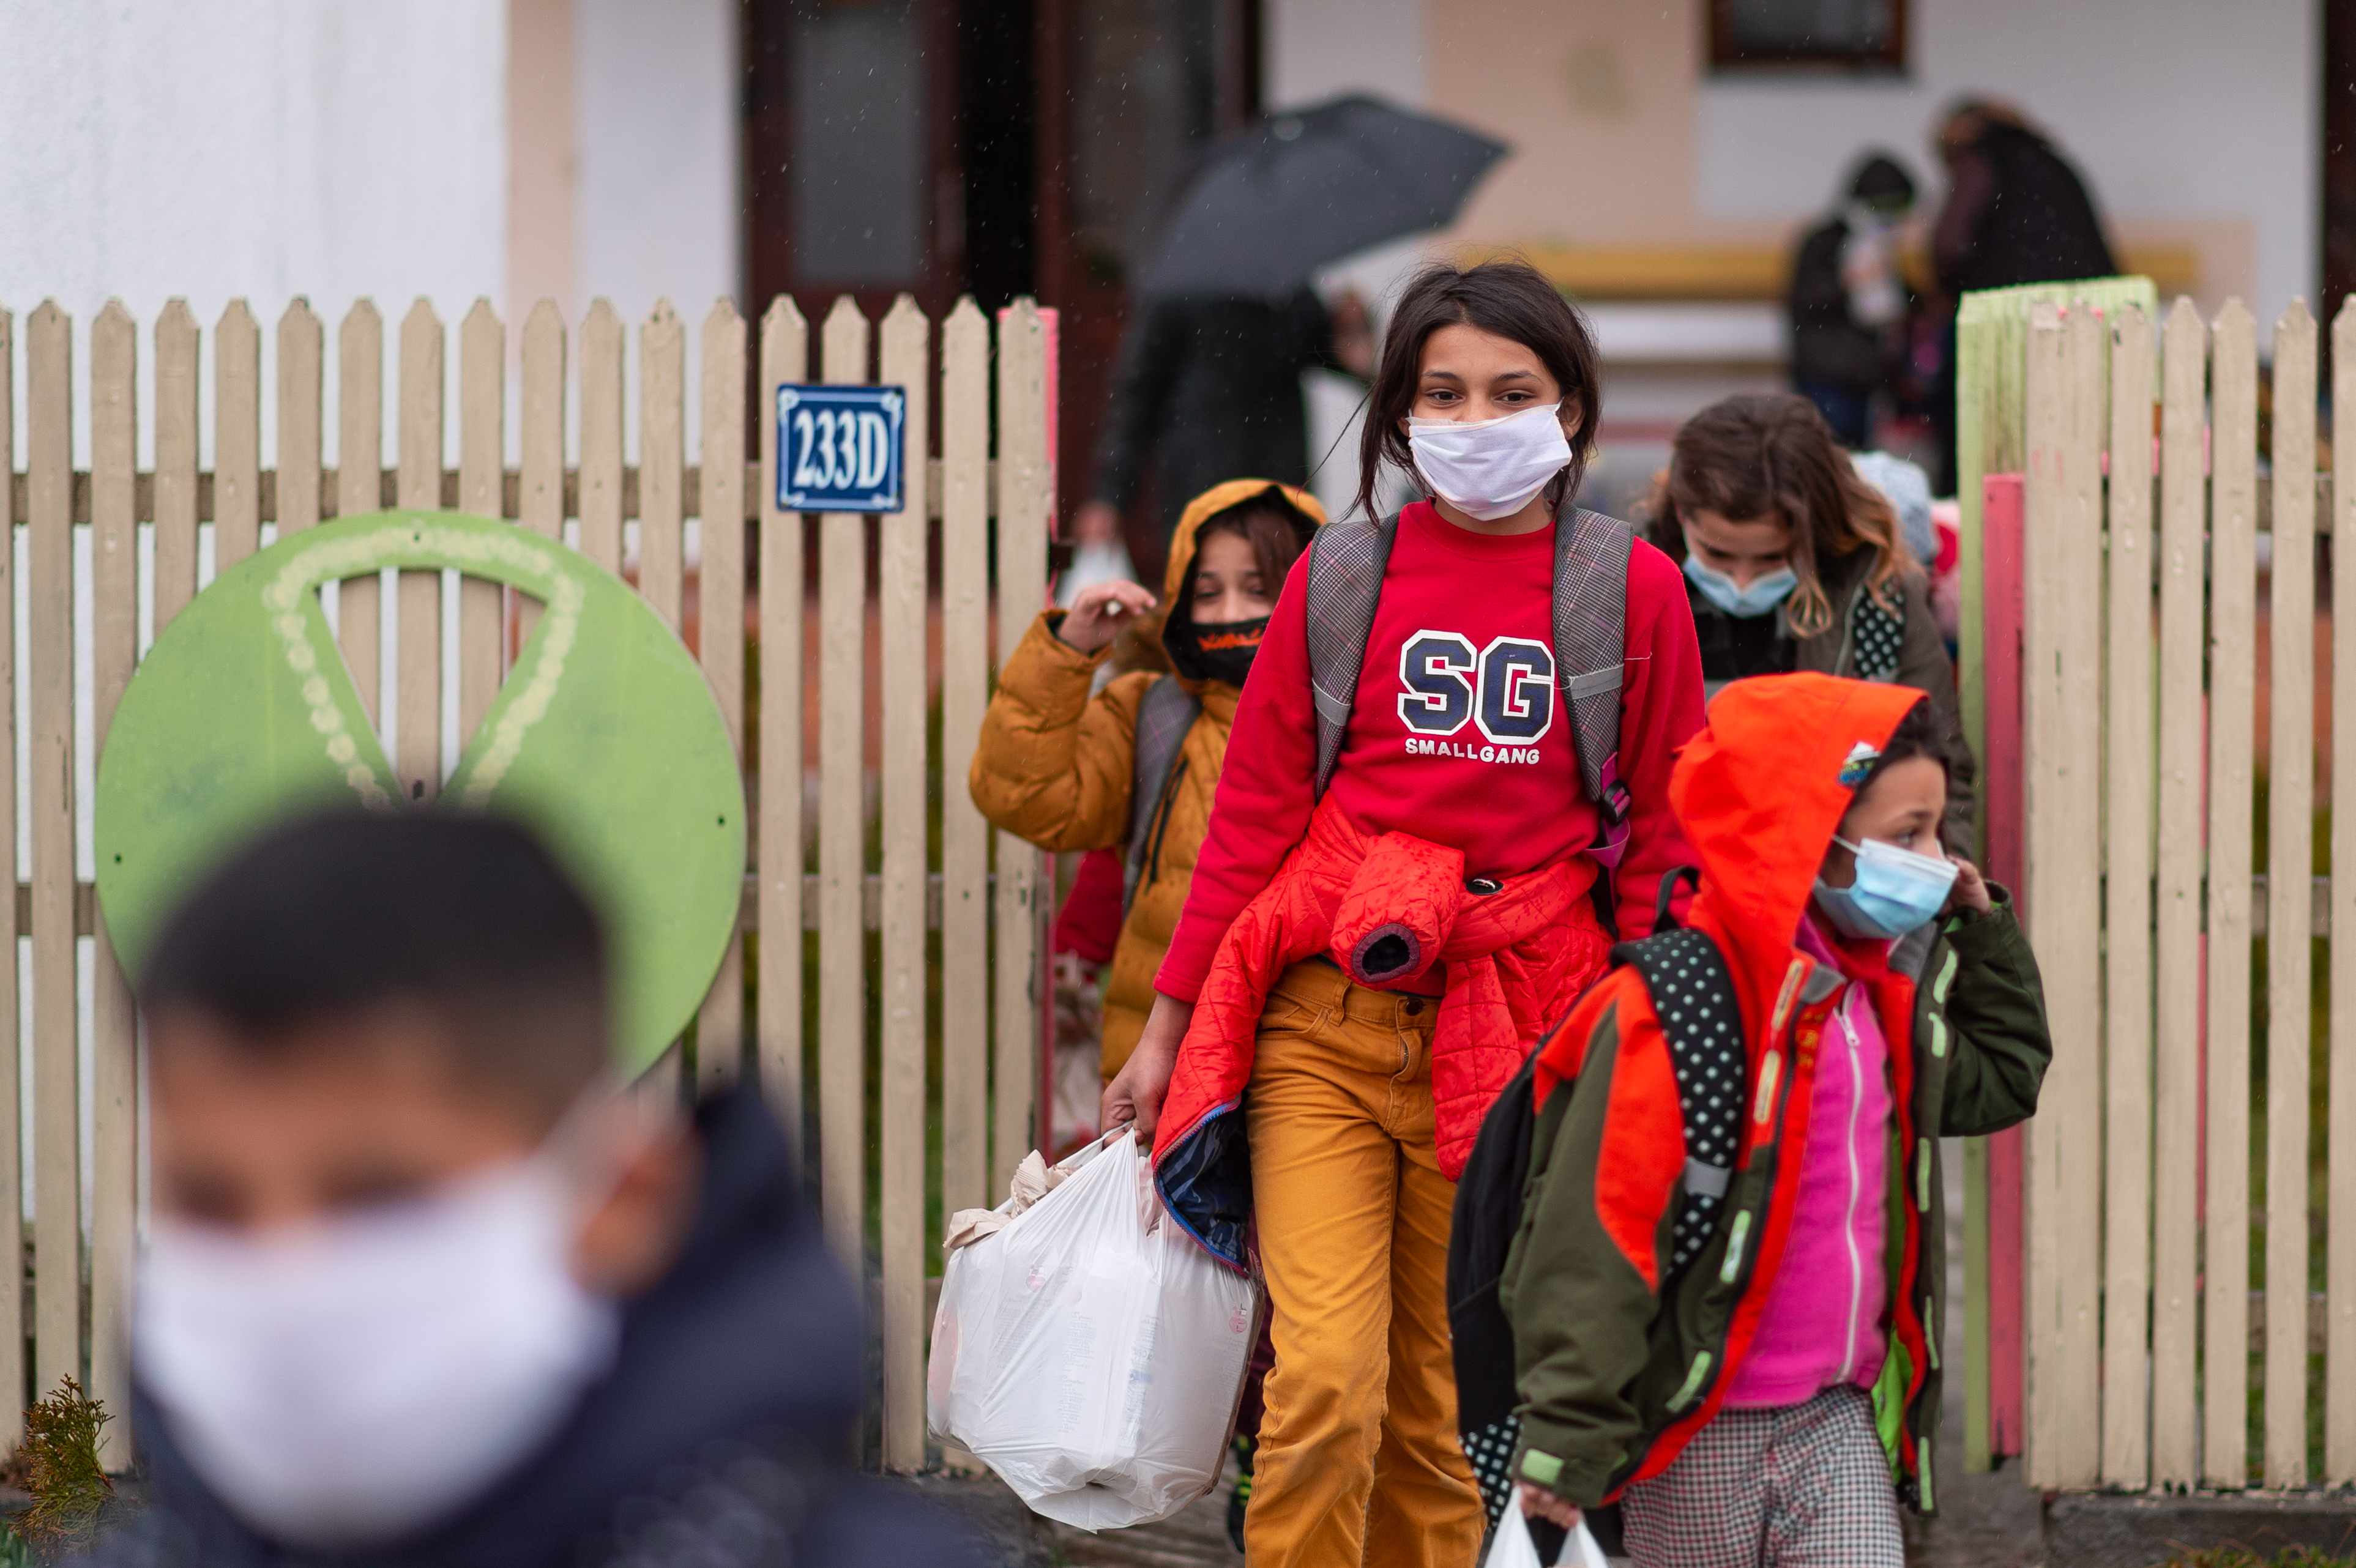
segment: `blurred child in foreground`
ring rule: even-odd
[[[171,921],[145,963],[140,990],[149,1029],[155,1216],[135,1302],[134,1414],[151,1509],[96,1549],[99,1564],[530,1565],[965,1561],[958,1543],[842,1475],[839,1457],[860,1406],[863,1339],[854,1297],[801,1204],[785,1136],[749,1086],[707,1100],[691,1120],[627,1093],[609,1076],[608,958],[590,907],[529,834],[487,817],[324,815],[265,835],[205,880]]]

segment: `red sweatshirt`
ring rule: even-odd
[[[1354,826],[1369,835],[1398,830],[1464,851],[1467,876],[1514,876],[1580,854],[1597,837],[1598,816],[1580,785],[1569,711],[1555,686],[1551,638],[1554,529],[1501,538],[1459,529],[1422,501],[1403,509],[1361,670],[1353,712],[1329,789]],[[1241,699],[1191,891],[1155,985],[1163,995],[1195,1001],[1227,925],[1263,888],[1306,830],[1314,805],[1315,740],[1304,613],[1307,554],[1290,571]],[[1633,802],[1630,844],[1616,881],[1622,936],[1648,934],[1660,876],[1691,859],[1666,803],[1673,753],[1705,720],[1697,641],[1681,572],[1662,553],[1638,540],[1628,566],[1620,763]]]

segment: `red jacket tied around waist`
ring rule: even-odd
[[[1242,1256],[1195,1223],[1188,1188],[1205,1162],[1189,1147],[1239,1105],[1252,1072],[1257,1029],[1269,990],[1289,966],[1323,952],[1360,985],[1387,988],[1416,987],[1439,967],[1446,978],[1431,1052],[1438,1164],[1451,1180],[1463,1169],[1489,1104],[1515,1073],[1542,1027],[1564,1012],[1604,965],[1609,944],[1587,896],[1596,868],[1580,856],[1503,881],[1467,886],[1463,853],[1404,833],[1365,834],[1329,798],[1270,883],[1232,923],[1219,946],[1175,1067],[1156,1138],[1155,1167],[1170,1207],[1211,1250],[1241,1267]]]

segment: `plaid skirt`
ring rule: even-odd
[[[1776,1408],[1720,1411],[1659,1477],[1628,1487],[1622,1501],[1627,1554],[1644,1568],[1905,1568],[1894,1488],[1867,1391],[1846,1385],[1823,1391],[1804,1403]]]

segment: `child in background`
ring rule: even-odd
[[[1307,491],[1253,478],[1213,485],[1185,508],[1173,539],[1159,628],[1152,596],[1136,583],[1113,580],[1080,588],[1068,612],[1044,612],[1002,668],[969,773],[974,804],[994,826],[1053,851],[1089,850],[1056,936],[1076,949],[1109,922],[1119,934],[1101,978],[1100,1090],[1127,1063],[1153,1001],[1153,981],[1191,889],[1240,694],[1286,574],[1326,515]],[[1238,1551],[1251,1487],[1268,1339],[1263,1331],[1237,1428],[1239,1480],[1230,1495],[1228,1527]],[[1091,699],[1091,684],[1108,661],[1144,666],[1159,652],[1171,669],[1132,668]]]
[[[233,1568],[329,1561],[359,1568],[570,1568],[578,1563],[972,1562],[965,1545],[846,1474],[840,1460],[862,1404],[862,1339],[856,1299],[800,1201],[784,1135],[749,1085],[706,1101],[691,1123],[611,1080],[606,960],[598,923],[580,894],[521,828],[486,817],[325,816],[264,835],[207,879],[166,925],[140,977],[151,1061],[154,1220],[135,1299],[134,1417],[150,1509],[96,1549],[101,1568],[184,1563]]]
[[[1119,935],[1104,984],[1101,1074],[1108,1082],[1128,1060],[1153,1000],[1152,981],[1189,892],[1242,687],[1285,575],[1325,515],[1308,492],[1262,480],[1239,478],[1211,487],[1186,507],[1173,537],[1158,629],[1154,597],[1137,583],[1112,580],[1081,588],[1069,610],[1042,613],[1002,668],[969,772],[974,805],[996,827],[1054,852],[1087,851],[1126,846]],[[1090,684],[1119,640],[1158,643],[1172,673],[1141,669],[1119,676],[1093,698]],[[1160,759],[1159,777],[1138,789],[1141,752]]]
[[[1359,510],[1329,576],[1294,568],[1240,706],[1206,845],[1138,1049],[1107,1093],[1107,1125],[1130,1118],[1156,1137],[1156,1181],[1175,1219],[1233,1267],[1258,1266],[1272,1299],[1274,1357],[1246,1540],[1256,1565],[1468,1564],[1483,1535],[1483,1509],[1458,1436],[1445,1280],[1454,1187],[1488,1104],[1513,1076],[1542,1027],[1603,968],[1611,939],[1593,904],[1600,834],[1614,828],[1620,915],[1639,934],[1650,923],[1656,880],[1685,856],[1665,801],[1671,753],[1701,722],[1700,669],[1683,591],[1671,563],[1614,523],[1570,509],[1601,406],[1597,354],[1584,321],[1535,268],[1497,262],[1430,268],[1409,284],[1392,315],[1364,427]],[[1619,774],[1601,800],[1585,788],[1570,698],[1599,692],[1615,705]],[[1588,623],[1608,613],[1612,645],[1585,668],[1556,644],[1570,582]],[[1372,500],[1385,464],[1413,473],[1430,496],[1377,526]],[[1349,661],[1345,679],[1312,667],[1322,646]]]
[[[1739,682],[1714,701],[1709,726],[1681,753],[1670,793],[1702,876],[1687,932],[1661,937],[1588,994],[1539,1054],[1530,1196],[1500,1292],[1515,1336],[1523,1441],[1514,1458],[1526,1515],[1569,1526],[1582,1509],[1619,1499],[1628,1552],[1638,1565],[1718,1568],[1811,1563],[1902,1568],[1898,1502],[1932,1510],[1945,1260],[1939,1139],[1995,1132],[2031,1115],[2051,1051],[2036,962],[2002,891],[1939,846],[1947,764],[1931,705],[1909,688],[1799,674]],[[1657,960],[1670,984],[1649,986],[1640,965]]]
[[[1944,840],[1957,850],[1972,846],[1974,762],[1962,735],[1954,670],[1927,597],[1927,574],[1904,539],[1891,501],[1856,466],[1806,397],[1788,393],[1740,395],[1715,403],[1688,420],[1675,439],[1671,464],[1654,490],[1647,538],[1684,569],[1709,696],[1732,680],[1802,669],[1910,687],[1928,696],[1951,782]]]

